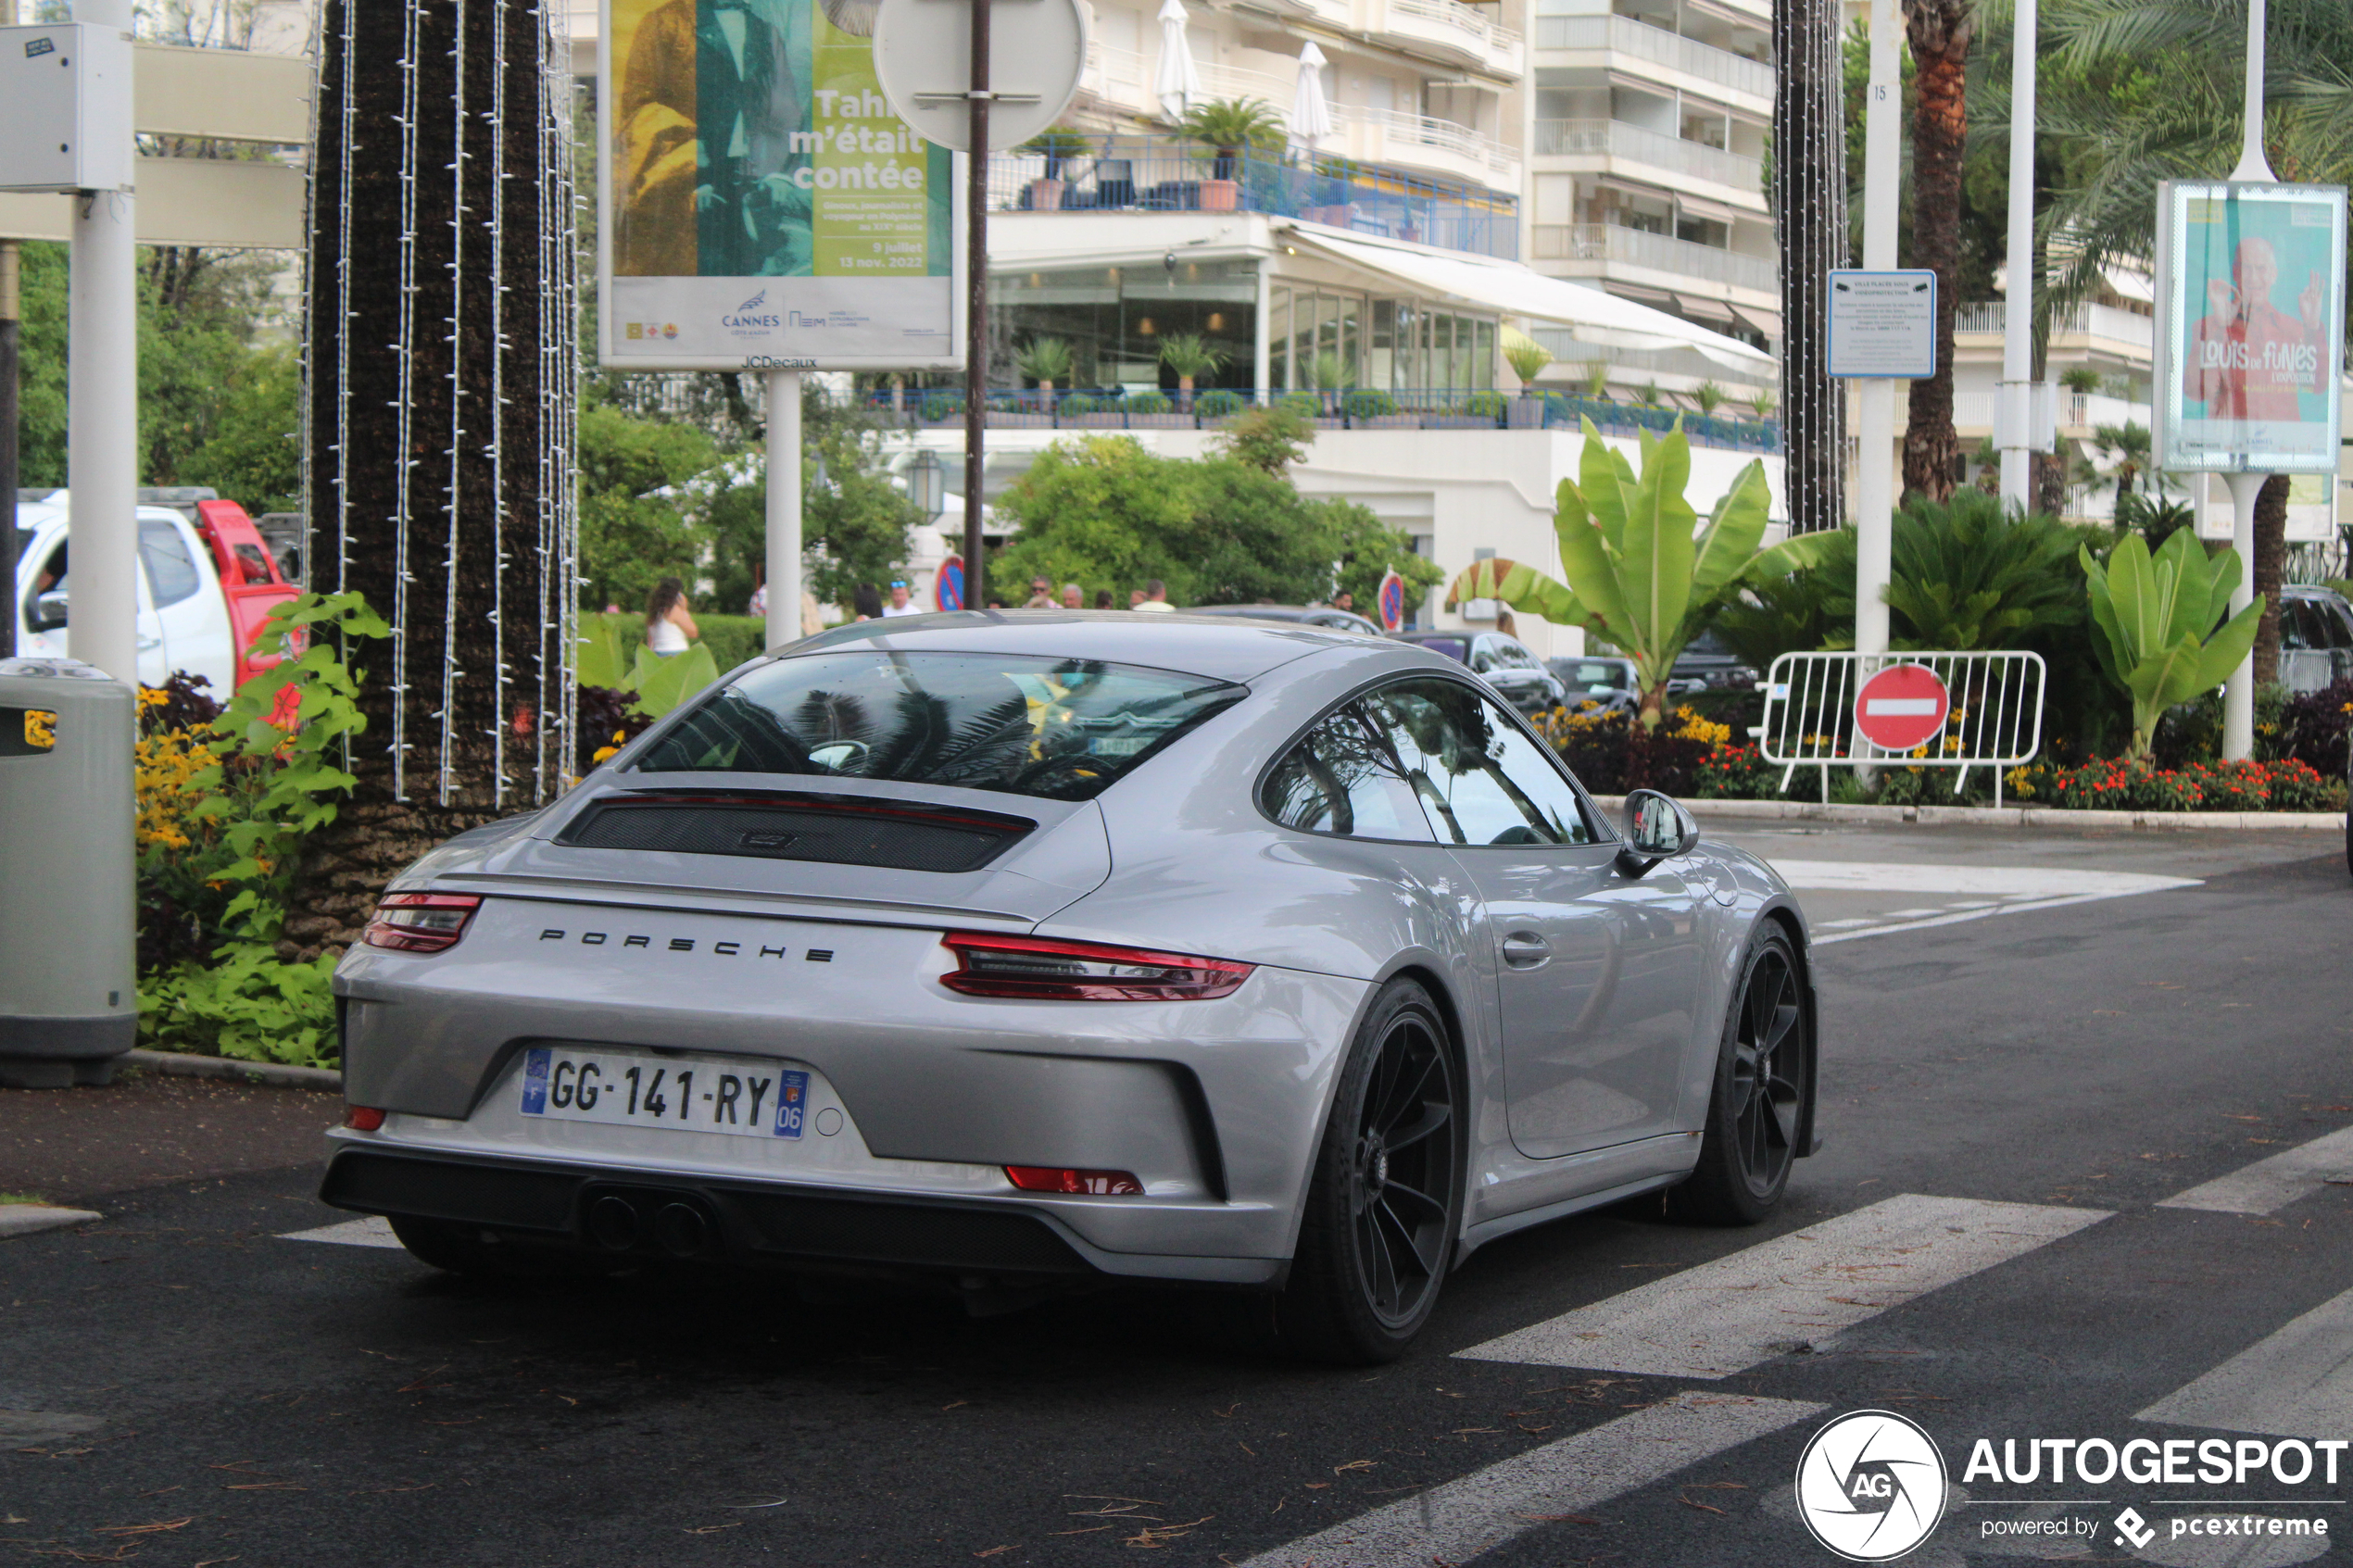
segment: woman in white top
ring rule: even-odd
[[[661,579],[649,596],[646,617],[646,639],[650,651],[659,657],[670,658],[685,652],[690,641],[699,636],[698,629],[688,608],[681,580],[675,576]]]

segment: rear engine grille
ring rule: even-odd
[[[1026,819],[971,812],[936,812],[860,801],[839,803],[786,797],[775,800],[714,800],[671,797],[618,798],[600,803],[567,829],[557,842],[579,847],[736,856],[938,872],[965,872],[984,866],[1036,826]]]

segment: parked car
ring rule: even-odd
[[[296,596],[243,508],[205,492],[178,503],[137,506],[137,675],[142,684],[161,685],[175,671],[204,678],[216,700],[225,703],[244,678],[278,661],[283,653],[257,646],[261,623],[273,605]],[[70,533],[67,491],[25,492],[17,508],[15,544],[18,549],[18,649],[26,657],[57,658],[69,656]]]
[[[2340,680],[2353,678],[2353,608],[2338,591],[2321,585],[2284,585],[2280,592],[2280,680],[2292,691],[2301,693],[2319,690]]]
[[[1516,637],[1498,632],[1433,630],[1404,632],[1398,638],[1466,665],[1523,713],[1536,719],[1562,706],[1565,687]]]
[[[1817,1018],[1805,919],[1784,882],[1746,852],[1707,845],[1677,802],[1638,790],[1615,826],[1530,729],[1459,663],[1413,643],[1222,618],[1103,613],[1036,618],[943,615],[841,625],[747,666],[649,729],[547,809],[461,834],[397,877],[335,974],[348,1110],[322,1183],[327,1203],[384,1217],[416,1257],[462,1273],[723,1260],[929,1281],[982,1304],[1114,1282],[1183,1282],[1264,1294],[1265,1323],[1299,1355],[1366,1363],[1400,1355],[1428,1318],[1447,1273],[1474,1247],[1529,1226],[1654,1190],[1691,1220],[1755,1223],[1778,1207],[1795,1158],[1814,1151]]]
[[[1544,660],[1545,667],[1564,687],[1566,704],[1573,709],[1589,702],[1605,710],[1635,710],[1639,706],[1639,679],[1632,660],[1615,657],[1582,656]]]
[[[1727,646],[1711,628],[1691,640],[1678,657],[1669,671],[1668,695],[1679,696],[1707,689],[1736,689],[1753,687],[1759,678],[1758,672]]]
[[[1252,604],[1194,607],[1189,613],[1222,618],[1286,621],[1376,636],[1384,634],[1373,621],[1353,612],[1327,606],[1308,607]]]

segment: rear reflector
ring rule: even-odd
[[[949,933],[942,943],[957,954],[961,966],[942,978],[942,985],[965,995],[998,997],[1113,1001],[1208,999],[1231,995],[1249,977],[1254,965],[1236,961],[1081,942],[969,933]]]
[[[1008,1177],[1016,1187],[1026,1191],[1075,1195],[1140,1195],[1145,1191],[1135,1174],[1120,1171],[1017,1166],[1005,1166]]]
[[[347,1106],[343,1124],[346,1128],[366,1132],[380,1131],[385,1119],[385,1111],[380,1109],[357,1106]]]
[[[360,938],[367,945],[406,952],[429,953],[443,951],[458,943],[482,900],[478,896],[413,893],[384,895]]]

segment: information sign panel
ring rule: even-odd
[[[1867,270],[1836,269],[1829,273],[1828,365],[1831,377],[1856,379],[1922,379],[1934,375],[1937,312],[1936,274],[1931,270]]]

